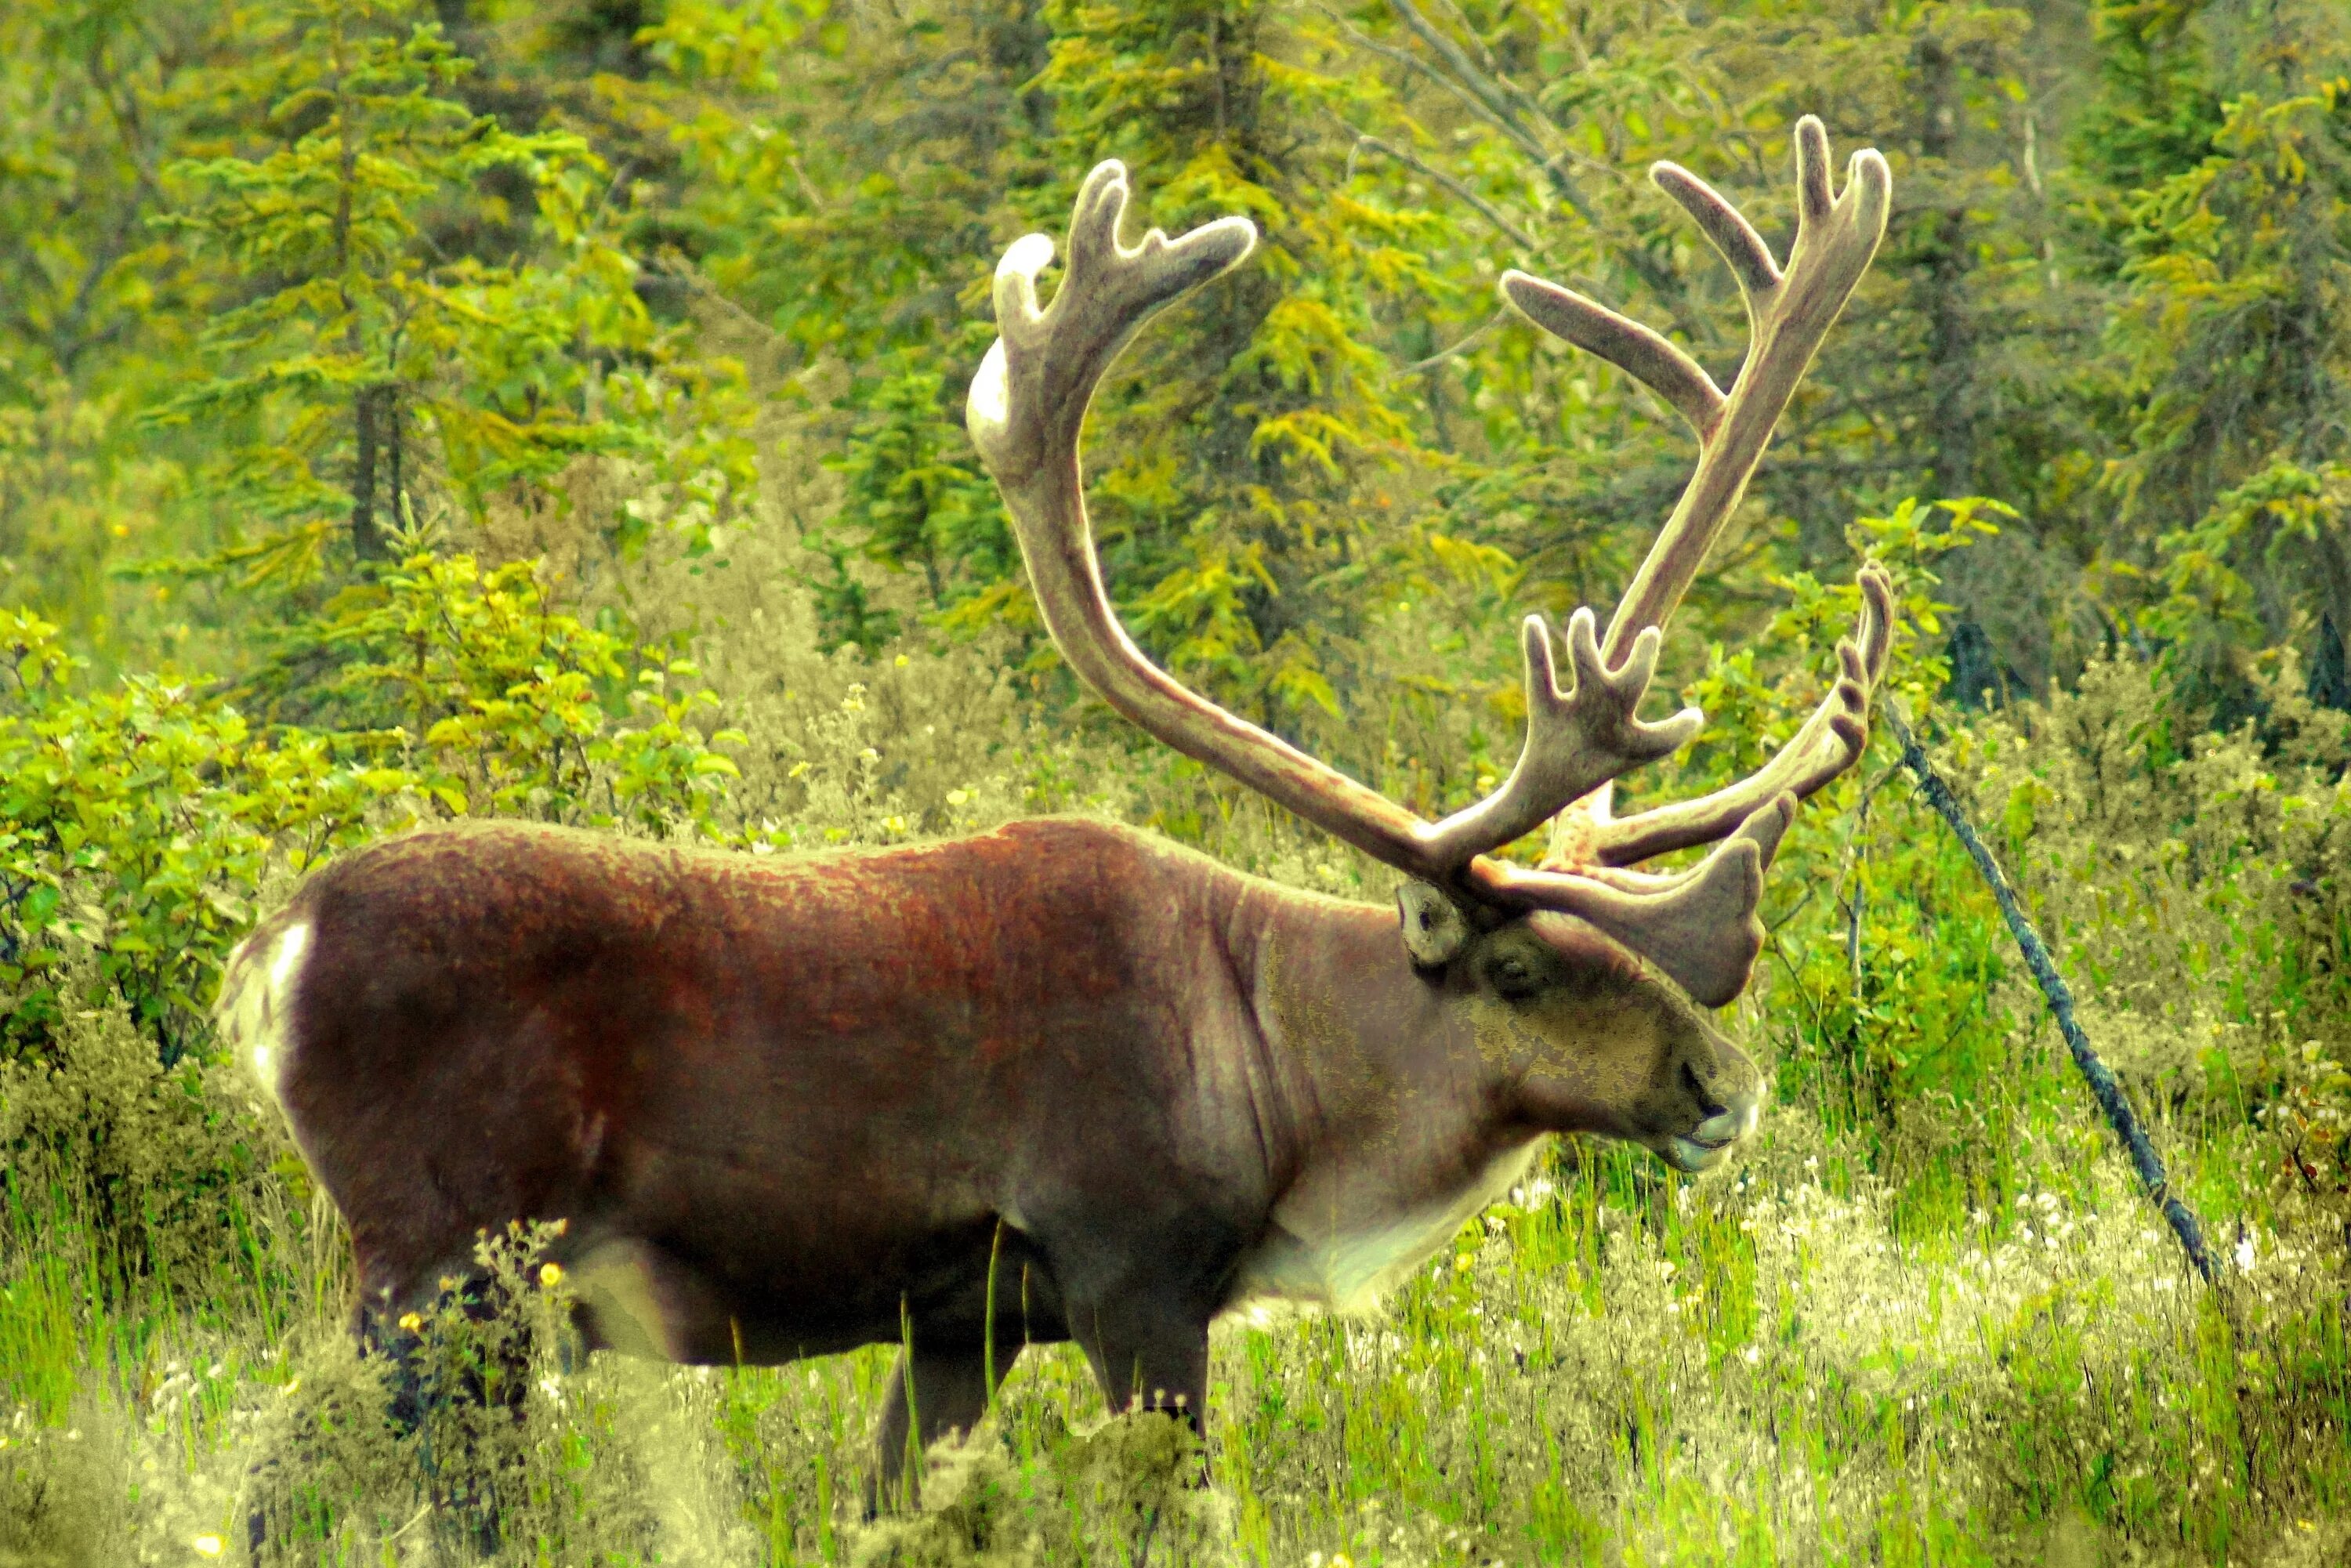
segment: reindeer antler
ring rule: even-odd
[[[1505,298],[1542,329],[1616,364],[1658,393],[1690,423],[1702,445],[1698,468],[1613,616],[1603,652],[1613,665],[1642,630],[1664,625],[1737,506],[1781,414],[1882,240],[1890,201],[1890,171],[1875,149],[1854,153],[1844,192],[1832,201],[1825,131],[1817,117],[1800,119],[1794,135],[1799,201],[1798,233],[1783,274],[1760,235],[1731,204],[1699,178],[1670,162],[1655,165],[1651,179],[1687,211],[1734,273],[1750,317],[1750,350],[1728,395],[1684,352],[1651,329],[1563,287],[1510,269],[1499,285]]]
[[[1570,293],[1511,273],[1505,285],[1515,303],[1522,290],[1688,413],[1708,445],[1687,496],[1601,642],[1589,610],[1578,610],[1566,629],[1573,685],[1561,689],[1552,633],[1540,615],[1522,624],[1529,729],[1518,765],[1494,795],[1434,825],[1186,688],[1150,663],[1121,627],[1102,585],[1083,501],[1078,436],[1096,384],[1118,351],[1156,310],[1242,261],[1255,242],[1251,225],[1229,216],[1171,241],[1155,229],[1131,248],[1116,237],[1129,194],[1123,167],[1108,161],[1089,173],[1072,213],[1064,277],[1050,306],[1039,308],[1035,280],[1054,254],[1050,239],[1032,234],[1009,247],[996,274],[998,335],[971,388],[967,419],[975,443],[1007,500],[1047,629],[1081,679],[1138,727],[1395,868],[1449,889],[1458,899],[1510,915],[1547,908],[1577,915],[1649,958],[1708,1007],[1727,1003],[1743,988],[1762,939],[1755,916],[1762,873],[1792,816],[1793,800],[1844,767],[1820,769],[1858,730],[1883,653],[1853,661],[1828,709],[1754,779],[1697,803],[1671,822],[1625,821],[1662,847],[1725,840],[1698,868],[1665,878],[1613,869],[1641,855],[1532,871],[1486,857],[1626,771],[1677,749],[1701,725],[1695,709],[1651,725],[1636,717],[1660,647],[1658,625],[1683,591],[1752,468],[1781,408],[1867,256],[1832,292],[1810,278],[1820,246],[1800,238],[1784,280],[1743,220],[1692,178],[1679,176],[1714,204],[1698,217],[1733,261],[1758,319],[1758,350],[1729,398],[1664,339]],[[1826,155],[1816,120],[1799,132],[1800,183]],[[1805,183],[1805,214],[1831,212],[1822,174],[1819,203]],[[1879,176],[1876,224],[1884,224],[1883,162],[1864,154]],[[1865,617],[1862,649],[1879,646]],[[1844,271],[1852,246],[1832,249]]]
[[[1500,280],[1503,296],[1538,326],[1620,366],[1683,414],[1701,441],[1698,470],[1616,609],[1604,651],[1608,656],[1664,624],[1736,508],[1780,416],[1881,241],[1890,201],[1890,172],[1874,149],[1855,153],[1843,194],[1832,197],[1826,135],[1818,119],[1805,115],[1795,127],[1799,227],[1784,274],[1746,218],[1705,182],[1671,162],[1656,165],[1652,180],[1687,211],[1731,269],[1748,309],[1750,350],[1728,395],[1693,360],[1660,335],[1570,289],[1512,270]],[[1865,603],[1855,638],[1839,643],[1840,678],[1822,706],[1773,760],[1757,774],[1710,796],[1618,821],[1609,818],[1607,792],[1600,790],[1555,820],[1547,867],[1593,873],[1721,838],[1782,796],[1808,796],[1852,766],[1865,744],[1869,696],[1886,665],[1893,614],[1891,585],[1873,564],[1859,576]]]

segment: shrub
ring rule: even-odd
[[[24,612],[0,616],[0,664],[11,678],[0,700],[0,1054],[47,1051],[65,1011],[118,997],[168,1065],[202,1048],[224,957],[254,920],[256,898],[273,866],[300,872],[328,852],[431,813],[512,815],[663,831],[678,823],[709,828],[735,762],[716,747],[741,741],[740,732],[703,727],[716,701],[691,663],[555,610],[525,562],[483,572],[469,556],[415,555],[375,588],[351,594],[309,640],[334,665],[315,711],[335,728],[256,727],[220,695],[170,675],[134,677],[85,695],[55,627]],[[61,965],[77,944],[96,956],[89,986],[63,989]]]
[[[100,1260],[116,1288],[127,1280],[174,1277],[192,1289],[244,1249],[240,1228],[249,1213],[264,1207],[283,1176],[299,1168],[276,1115],[254,1102],[236,1069],[187,1056],[166,1067],[120,1001],[94,1009],[73,1009],[53,1029],[45,1052],[0,1061],[0,1191],[18,1224],[39,1228],[57,1241],[85,1228],[110,1256]],[[64,989],[80,990],[86,957],[66,967]]]
[[[2260,673],[2263,717],[2225,734],[2182,731],[2178,696],[2161,670],[2123,661],[2093,663],[2076,689],[2014,711],[1957,740],[1953,758],[1972,779],[1980,817],[1999,825],[2043,921],[2089,992],[2086,1019],[2141,1101],[2222,1127],[2255,1123],[2270,1134],[2274,1174],[2306,1197],[2351,1207],[2351,1079],[2341,1067],[2351,1020],[2351,717],[2311,705],[2290,657]]]
[[[79,663],[62,648],[56,627],[21,611],[0,617],[0,1054],[47,1050],[66,1010],[118,998],[168,1066],[204,1039],[204,1014],[225,954],[254,918],[253,900],[273,854],[298,867],[360,837],[370,809],[405,781],[402,775],[355,759],[328,738],[295,732],[256,733],[234,708],[173,675],[125,678],[112,688],[84,695],[70,684]],[[66,954],[78,943],[96,959],[80,989],[63,985]]]
[[[536,575],[536,562],[514,562],[484,571],[471,556],[413,555],[369,594],[360,595],[320,632],[322,643],[349,660],[325,686],[328,712],[383,739],[434,807],[452,815],[496,814],[661,831],[674,821],[705,823],[736,764],[713,747],[742,740],[737,730],[706,734],[691,721],[717,706],[691,663],[554,608]]]

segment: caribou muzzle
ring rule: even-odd
[[[1677,1168],[1693,1175],[1712,1169],[1728,1160],[1734,1146],[1753,1133],[1760,1121],[1761,1096],[1758,1090],[1737,1095],[1731,1103],[1698,1124],[1689,1134],[1671,1136],[1657,1152]]]

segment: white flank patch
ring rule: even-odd
[[[1496,1159],[1457,1193],[1356,1229],[1330,1232],[1310,1240],[1280,1222],[1267,1241],[1242,1261],[1232,1309],[1255,1321],[1266,1321],[1274,1303],[1322,1307],[1347,1314],[1375,1309],[1382,1295],[1437,1250],[1472,1217],[1520,1180],[1541,1145],[1539,1138]]]
[[[291,1019],[291,996],[312,932],[308,923],[297,923],[280,931],[265,956],[253,952],[250,941],[233,955],[216,1017],[225,1039],[260,1087],[276,1102]]]
[[[272,956],[269,971],[269,983],[273,995],[282,996],[297,965],[307,948],[310,934],[310,927],[304,923],[291,925],[281,934]]]

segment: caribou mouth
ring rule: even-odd
[[[1729,1145],[1704,1145],[1686,1136],[1677,1136],[1670,1140],[1665,1157],[1678,1169],[1689,1174],[1699,1174],[1724,1163],[1729,1157]]]
[[[1752,1132],[1760,1121],[1760,1103],[1751,1100],[1707,1118],[1690,1134],[1674,1136],[1659,1153],[1671,1164],[1687,1173],[1698,1174],[1725,1163],[1735,1145]]]

